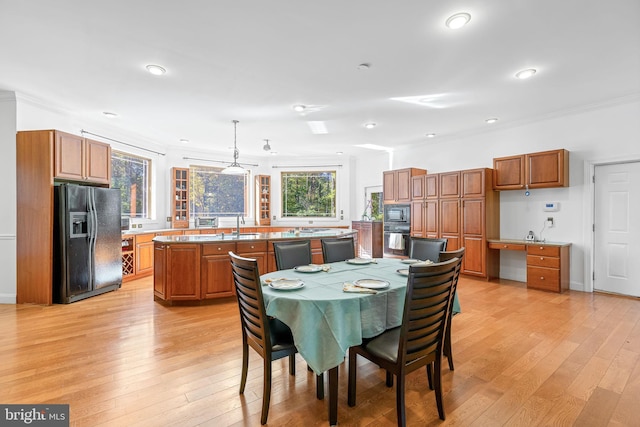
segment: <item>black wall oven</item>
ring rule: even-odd
[[[393,255],[406,256],[408,252],[410,233],[410,205],[397,204],[384,205],[384,254]]]

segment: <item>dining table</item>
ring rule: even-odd
[[[338,366],[342,364],[349,347],[362,344],[363,339],[375,337],[388,329],[400,326],[402,321],[408,275],[409,263],[407,259],[389,258],[376,259],[357,258],[350,260],[320,265],[301,266],[291,269],[272,272],[261,276],[261,280],[266,314],[278,318],[291,329],[296,348],[312,370],[319,375],[328,371],[329,425],[337,425]],[[460,306],[456,295],[454,299],[452,311],[456,313],[460,312]]]

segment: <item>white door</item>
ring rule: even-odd
[[[640,297],[640,162],[595,166],[595,204],[594,221],[595,225],[594,262],[594,289],[603,291]]]

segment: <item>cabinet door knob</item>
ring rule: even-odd
[[[252,245],[249,247],[252,249],[254,249],[254,246]]]
[[[540,260],[544,260],[544,257],[540,257]]]
[[[540,280],[545,280],[544,276],[542,276],[541,275]]]
[[[507,248],[509,246],[505,244],[504,247],[505,248]]]
[[[541,250],[544,250],[544,247],[542,246],[541,245],[539,249]]]
[[[221,250],[223,249],[220,247],[217,248],[219,252]]]

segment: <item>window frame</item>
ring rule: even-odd
[[[285,221],[307,220],[314,219],[332,221],[342,220],[341,215],[338,213],[339,209],[339,187],[338,183],[340,174],[337,168],[329,169],[322,168],[317,170],[299,170],[293,169],[280,171],[279,179],[280,179],[279,191],[280,201],[280,218]],[[315,216],[285,216],[285,212],[286,198],[284,192],[285,180],[285,175],[292,174],[304,174],[308,175],[313,174],[319,175],[325,173],[332,174],[334,184],[333,189],[334,193],[333,200],[333,216],[318,216],[317,211]]]
[[[190,190],[189,193],[189,215],[190,219],[194,219],[198,217],[210,217],[231,218],[236,216],[240,213],[204,213],[196,214],[195,205],[192,198],[193,192],[193,176],[194,170],[201,169],[210,170],[215,173],[222,175],[221,171],[224,170],[224,167],[211,166],[207,165],[196,165],[188,165],[189,173]],[[247,172],[243,175],[244,179],[244,212],[239,214],[244,217],[247,218],[251,210],[250,202],[251,200],[251,173],[248,169]]]
[[[131,212],[121,212],[122,216],[138,220],[149,220],[153,219],[153,171],[154,163],[152,159],[126,151],[119,150],[111,148],[111,174],[110,187],[116,189],[120,189],[114,185],[114,158],[118,156],[122,156],[136,159],[140,159],[141,163],[146,162],[145,168],[146,170],[146,179],[144,197],[145,195],[143,202],[144,216],[131,216]],[[131,201],[129,199],[129,205],[131,205]]]

